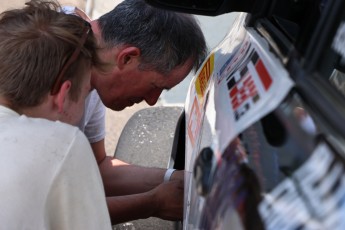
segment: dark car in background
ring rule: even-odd
[[[318,229],[323,230],[345,229],[345,59],[345,0],[339,0],[189,0],[146,0],[153,6],[186,13],[213,16],[231,12],[241,12],[224,39],[209,55],[191,82],[183,112],[177,112],[179,117],[177,121],[169,167],[185,170],[185,198],[184,218],[180,227],[184,229],[287,229]]]

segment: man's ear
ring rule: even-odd
[[[55,96],[54,101],[55,105],[58,109],[58,112],[61,113],[64,111],[64,104],[66,99],[68,98],[72,82],[68,80],[63,82],[58,92]]]
[[[140,49],[136,47],[130,46],[131,47],[126,47],[120,50],[117,56],[117,64],[118,68],[122,69],[128,65],[138,64],[139,62],[140,53]]]

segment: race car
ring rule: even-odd
[[[166,0],[146,0],[153,6],[186,13],[214,16],[231,12],[240,12],[235,22],[224,39],[209,55],[191,82],[183,113],[177,128],[175,144],[171,167],[185,170],[185,204],[183,229],[345,229],[345,164],[345,96],[345,0],[278,0],[248,0],[188,1]]]

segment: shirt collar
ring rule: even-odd
[[[2,105],[0,105],[0,120],[1,118],[12,117],[19,117],[20,115],[18,113],[11,109]]]

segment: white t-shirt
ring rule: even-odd
[[[90,143],[94,143],[99,141],[105,138],[105,115],[106,109],[99,96],[96,90],[95,89],[91,91],[86,99],[85,104],[85,110],[82,118],[78,126],[80,130],[84,132],[88,139]]]
[[[105,199],[105,195],[101,178],[98,167],[89,144],[82,132],[78,128],[59,122],[54,122],[43,119],[22,116],[7,108],[0,105],[0,211],[0,228],[8,230],[27,229],[38,229],[77,230],[112,229]]]

